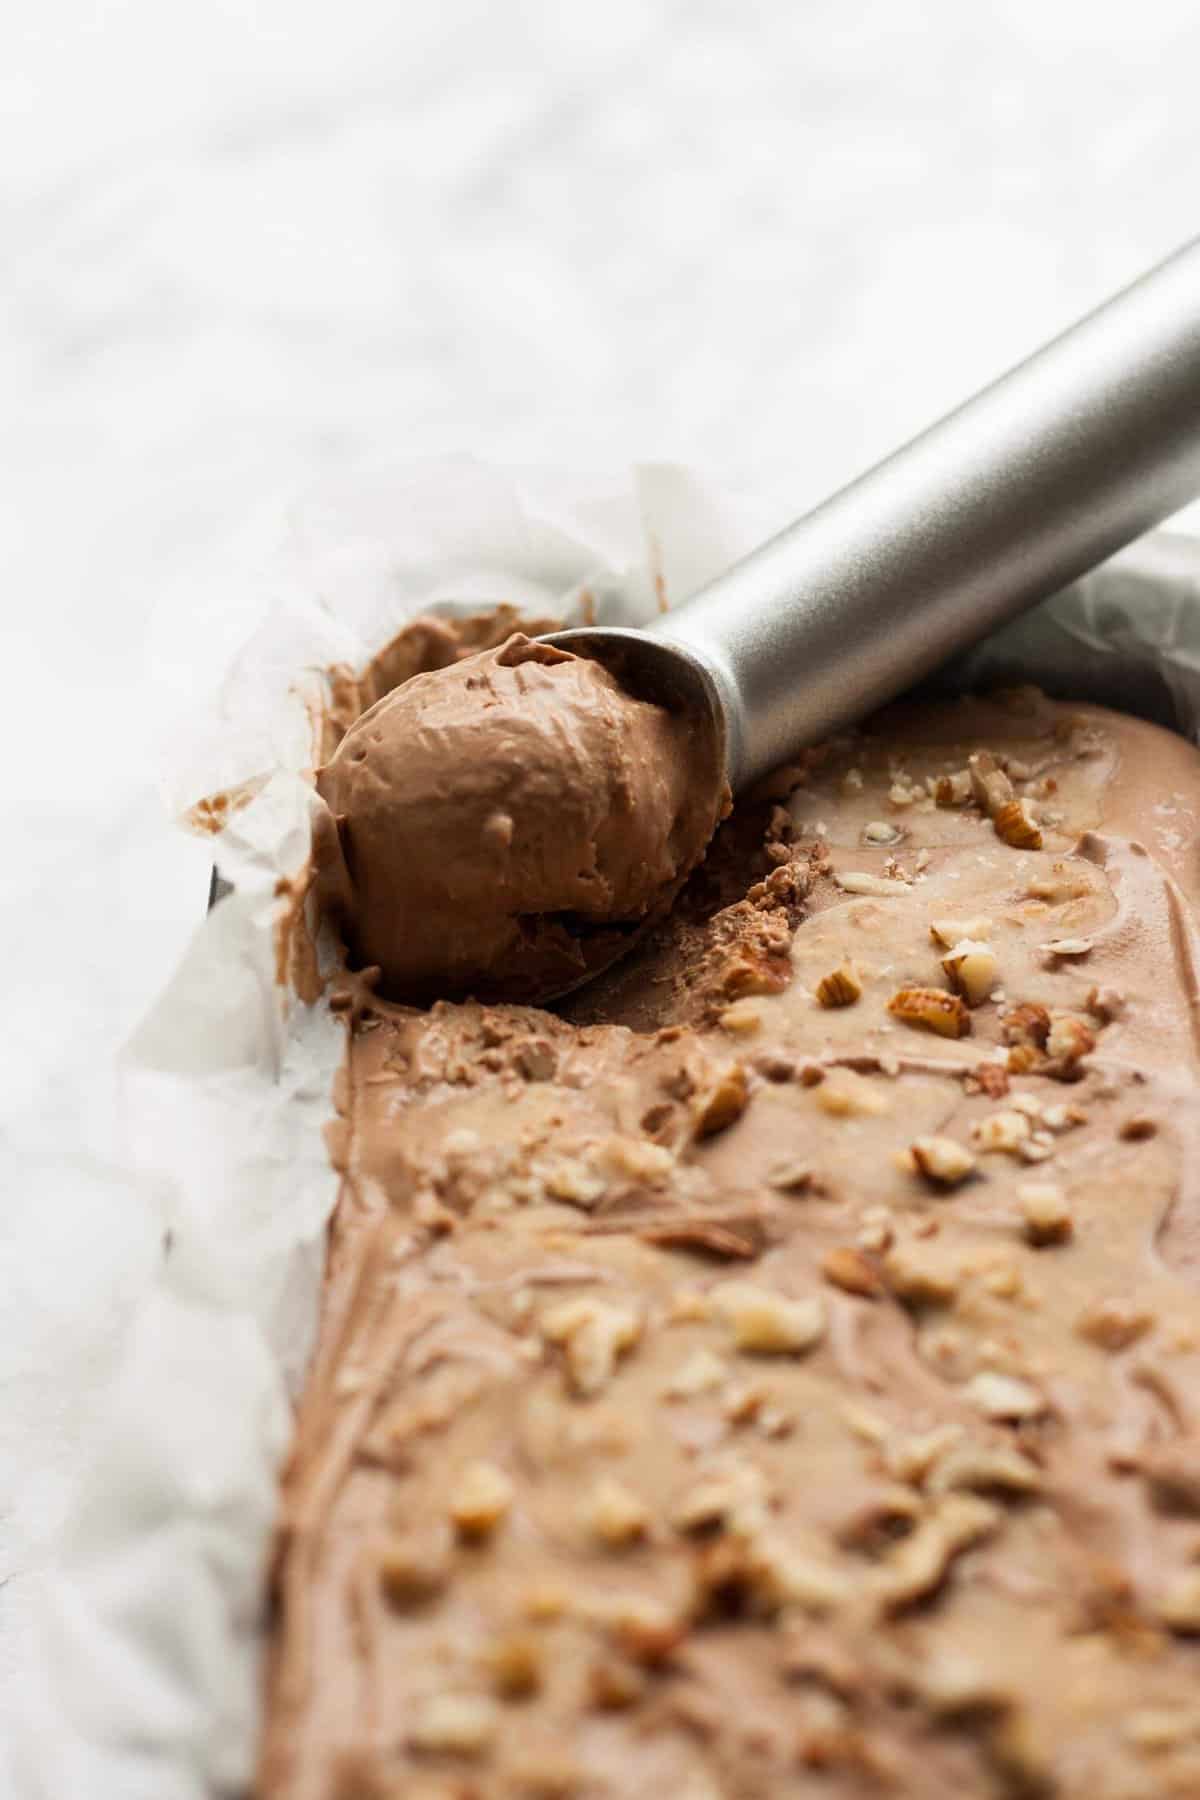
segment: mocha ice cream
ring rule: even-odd
[[[1137,721],[1020,692],[893,713],[808,755],[738,806],[671,910],[622,961],[555,1009],[440,1001],[429,1012],[387,1001],[350,973],[334,993],[348,1030],[330,1147],[341,1178],[318,1345],[284,1482],[260,1793],[279,1800],[1011,1800],[1193,1800],[1200,1791],[1200,950],[1200,756],[1185,741]]]
[[[380,699],[352,726],[319,776],[318,788],[336,820],[338,852],[327,863],[324,880],[358,964],[379,966],[385,992],[409,1000],[463,996],[539,999],[563,991],[612,959],[636,930],[663,913],[703,854],[726,803],[719,746],[706,723],[631,694],[600,664],[517,634],[500,646],[414,678]]]

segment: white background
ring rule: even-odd
[[[791,484],[800,510],[1198,228],[1200,13],[1191,0],[526,0],[379,0],[337,5],[306,0],[8,0],[0,66],[0,663],[6,731],[0,798],[0,1308],[0,1689],[22,1653],[25,1608],[85,1438],[95,1393],[55,1381],[57,1363],[87,1343],[99,1385],[157,1251],[151,1206],[110,1174],[121,1122],[110,1060],[185,943],[203,905],[204,851],[172,832],[155,790],[154,744],[189,689],[205,681],[252,624],[253,576],[282,497],[355,460],[469,448],[485,458],[613,468],[635,458],[682,457],[742,483]]]

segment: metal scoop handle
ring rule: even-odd
[[[648,632],[701,662],[717,689],[727,719],[729,776],[736,788],[906,687],[944,659],[1093,566],[1200,493],[1200,245],[1198,238],[713,582],[685,605],[655,621]]]

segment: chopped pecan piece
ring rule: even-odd
[[[722,1283],[711,1291],[712,1310],[730,1326],[737,1348],[761,1354],[793,1354],[807,1351],[821,1339],[825,1328],[824,1304],[818,1296],[795,1299],[747,1282]]]
[[[513,1484],[505,1472],[493,1464],[481,1461],[470,1464],[459,1473],[451,1492],[449,1506],[450,1515],[457,1530],[463,1538],[480,1539],[487,1537],[509,1512],[514,1493]]]
[[[1055,1015],[1051,1023],[1045,1047],[1050,1058],[1068,1069],[1095,1049],[1095,1035],[1082,1020],[1070,1015]]]
[[[991,935],[992,923],[990,918],[980,916],[960,920],[941,918],[930,921],[930,936],[935,944],[948,950],[964,940],[987,940]]]
[[[945,1304],[954,1298],[960,1282],[960,1271],[957,1259],[944,1249],[933,1243],[910,1243],[895,1245],[887,1254],[883,1263],[883,1273],[888,1286],[898,1297],[915,1305]]]
[[[906,1538],[902,1539],[871,1581],[871,1588],[884,1613],[895,1613],[922,1600],[939,1589],[948,1576],[957,1557],[996,1530],[1001,1516],[993,1505],[971,1494],[951,1493],[939,1499],[919,1526]]]
[[[1190,1568],[1169,1586],[1158,1607],[1159,1618],[1171,1631],[1184,1635],[1200,1635],[1200,1568]]]
[[[1052,1183],[1023,1183],[1018,1189],[1018,1198],[1026,1236],[1033,1245],[1040,1247],[1066,1242],[1073,1235],[1074,1225],[1072,1213],[1060,1188]]]
[[[965,805],[972,796],[972,784],[970,772],[966,770],[959,770],[935,779],[933,791],[936,806],[946,809]]]
[[[490,1748],[500,1722],[496,1703],[485,1695],[446,1692],[431,1695],[414,1702],[408,1733],[408,1742],[416,1751],[459,1755],[466,1757],[482,1757]]]
[[[611,1379],[619,1357],[636,1343],[641,1327],[639,1316],[633,1309],[586,1296],[561,1303],[543,1315],[540,1328],[543,1337],[549,1342],[562,1345],[572,1383],[578,1393],[586,1397],[599,1393]]]
[[[693,1109],[693,1132],[696,1137],[702,1139],[725,1130],[741,1116],[748,1102],[749,1092],[745,1069],[741,1063],[733,1063],[726,1068],[712,1085],[699,1096]]]
[[[1093,1301],[1078,1317],[1074,1326],[1078,1335],[1106,1350],[1114,1353],[1126,1349],[1149,1331],[1154,1323],[1153,1313],[1134,1301],[1111,1297]]]
[[[891,897],[907,893],[911,886],[907,882],[863,871],[836,871],[833,880],[843,892],[858,896]]]
[[[976,1168],[976,1159],[970,1151],[956,1140],[947,1136],[934,1134],[916,1138],[910,1147],[913,1160],[921,1174],[942,1187],[959,1186]]]
[[[978,1006],[988,999],[998,984],[998,966],[995,954],[989,945],[982,941],[966,938],[954,945],[947,956],[942,959],[942,966],[953,990],[962,996],[970,1007]]]
[[[445,1588],[451,1575],[451,1537],[447,1527],[439,1522],[428,1529],[396,1538],[384,1545],[379,1554],[378,1575],[380,1586],[388,1602],[397,1609],[408,1609],[426,1604]]]
[[[929,1030],[944,1037],[959,1038],[971,1032],[970,1013],[960,997],[935,988],[925,987],[910,987],[899,990],[888,1003],[888,1011],[904,1023],[917,1028]]]
[[[988,1418],[998,1421],[1015,1421],[1040,1417],[1048,1408],[1043,1395],[1028,1383],[1015,1377],[985,1369],[966,1382],[965,1392],[970,1401]]]
[[[851,1069],[836,1069],[816,1085],[816,1103],[823,1112],[838,1117],[866,1117],[883,1115],[891,1110],[891,1100],[879,1083]]]
[[[1011,782],[993,754],[986,750],[971,755],[968,760],[968,775],[972,796],[979,807],[988,817],[995,819],[1005,807],[1014,802],[1014,792]]]
[[[1040,1472],[1028,1458],[1009,1445],[978,1444],[969,1440],[953,1447],[935,1463],[928,1480],[928,1490],[932,1493],[962,1490],[1024,1494],[1036,1492],[1041,1484]]]
[[[815,992],[818,1003],[825,1008],[842,1008],[855,1003],[863,994],[863,981],[853,961],[847,960],[824,976],[818,983]]]
[[[501,1637],[489,1646],[484,1660],[494,1688],[500,1697],[509,1700],[526,1699],[541,1688],[543,1671],[541,1646],[537,1638],[527,1632],[514,1632]]]
[[[1034,817],[1028,801],[1023,799],[1012,801],[1000,809],[993,817],[993,829],[1001,840],[1012,847],[1020,849],[1038,850],[1042,848],[1043,840],[1041,829]]]
[[[606,1711],[624,1710],[637,1704],[648,1692],[648,1676],[631,1661],[611,1656],[594,1661],[588,1673],[588,1686],[591,1702],[596,1708]]]
[[[663,1390],[664,1397],[671,1399],[690,1399],[719,1388],[729,1373],[729,1364],[712,1351],[702,1347],[694,1351],[672,1375]]]
[[[987,1153],[995,1152],[1018,1155],[1032,1131],[1031,1121],[1024,1112],[1009,1108],[992,1113],[977,1121],[972,1128],[972,1136],[980,1151]]]
[[[874,1298],[882,1291],[882,1283],[876,1269],[858,1248],[839,1246],[829,1251],[822,1261],[822,1274],[831,1284],[855,1296]]]
[[[592,1536],[609,1548],[623,1548],[644,1536],[650,1521],[650,1511],[644,1502],[622,1483],[611,1477],[604,1477],[597,1483],[585,1507],[585,1521]]]

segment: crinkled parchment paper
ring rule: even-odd
[[[342,1034],[323,1003],[309,1008],[276,986],[276,884],[304,864],[309,836],[312,709],[325,666],[362,663],[409,618],[428,608],[474,610],[507,600],[530,614],[635,622],[688,594],[787,518],[786,504],[722,501],[680,468],[640,468],[624,482],[500,475],[465,459],[364,472],[297,505],[281,548],[271,609],[212,704],[182,725],[172,744],[166,789],[174,814],[219,791],[252,792],[212,845],[233,892],[213,910],[128,1052],[125,1080],[130,1177],[158,1193],[166,1250],[157,1282],[132,1323],[116,1378],[94,1420],[94,1451],[41,1596],[27,1705],[8,1738],[21,1795],[96,1800],[189,1800],[244,1789],[254,1765],[265,1562],[290,1408],[316,1329],[324,1230],[336,1189],[321,1140]],[[1164,536],[1140,545],[963,660],[956,681],[1040,680],[1053,691],[1126,706],[1196,735],[1200,717],[1200,544]]]

